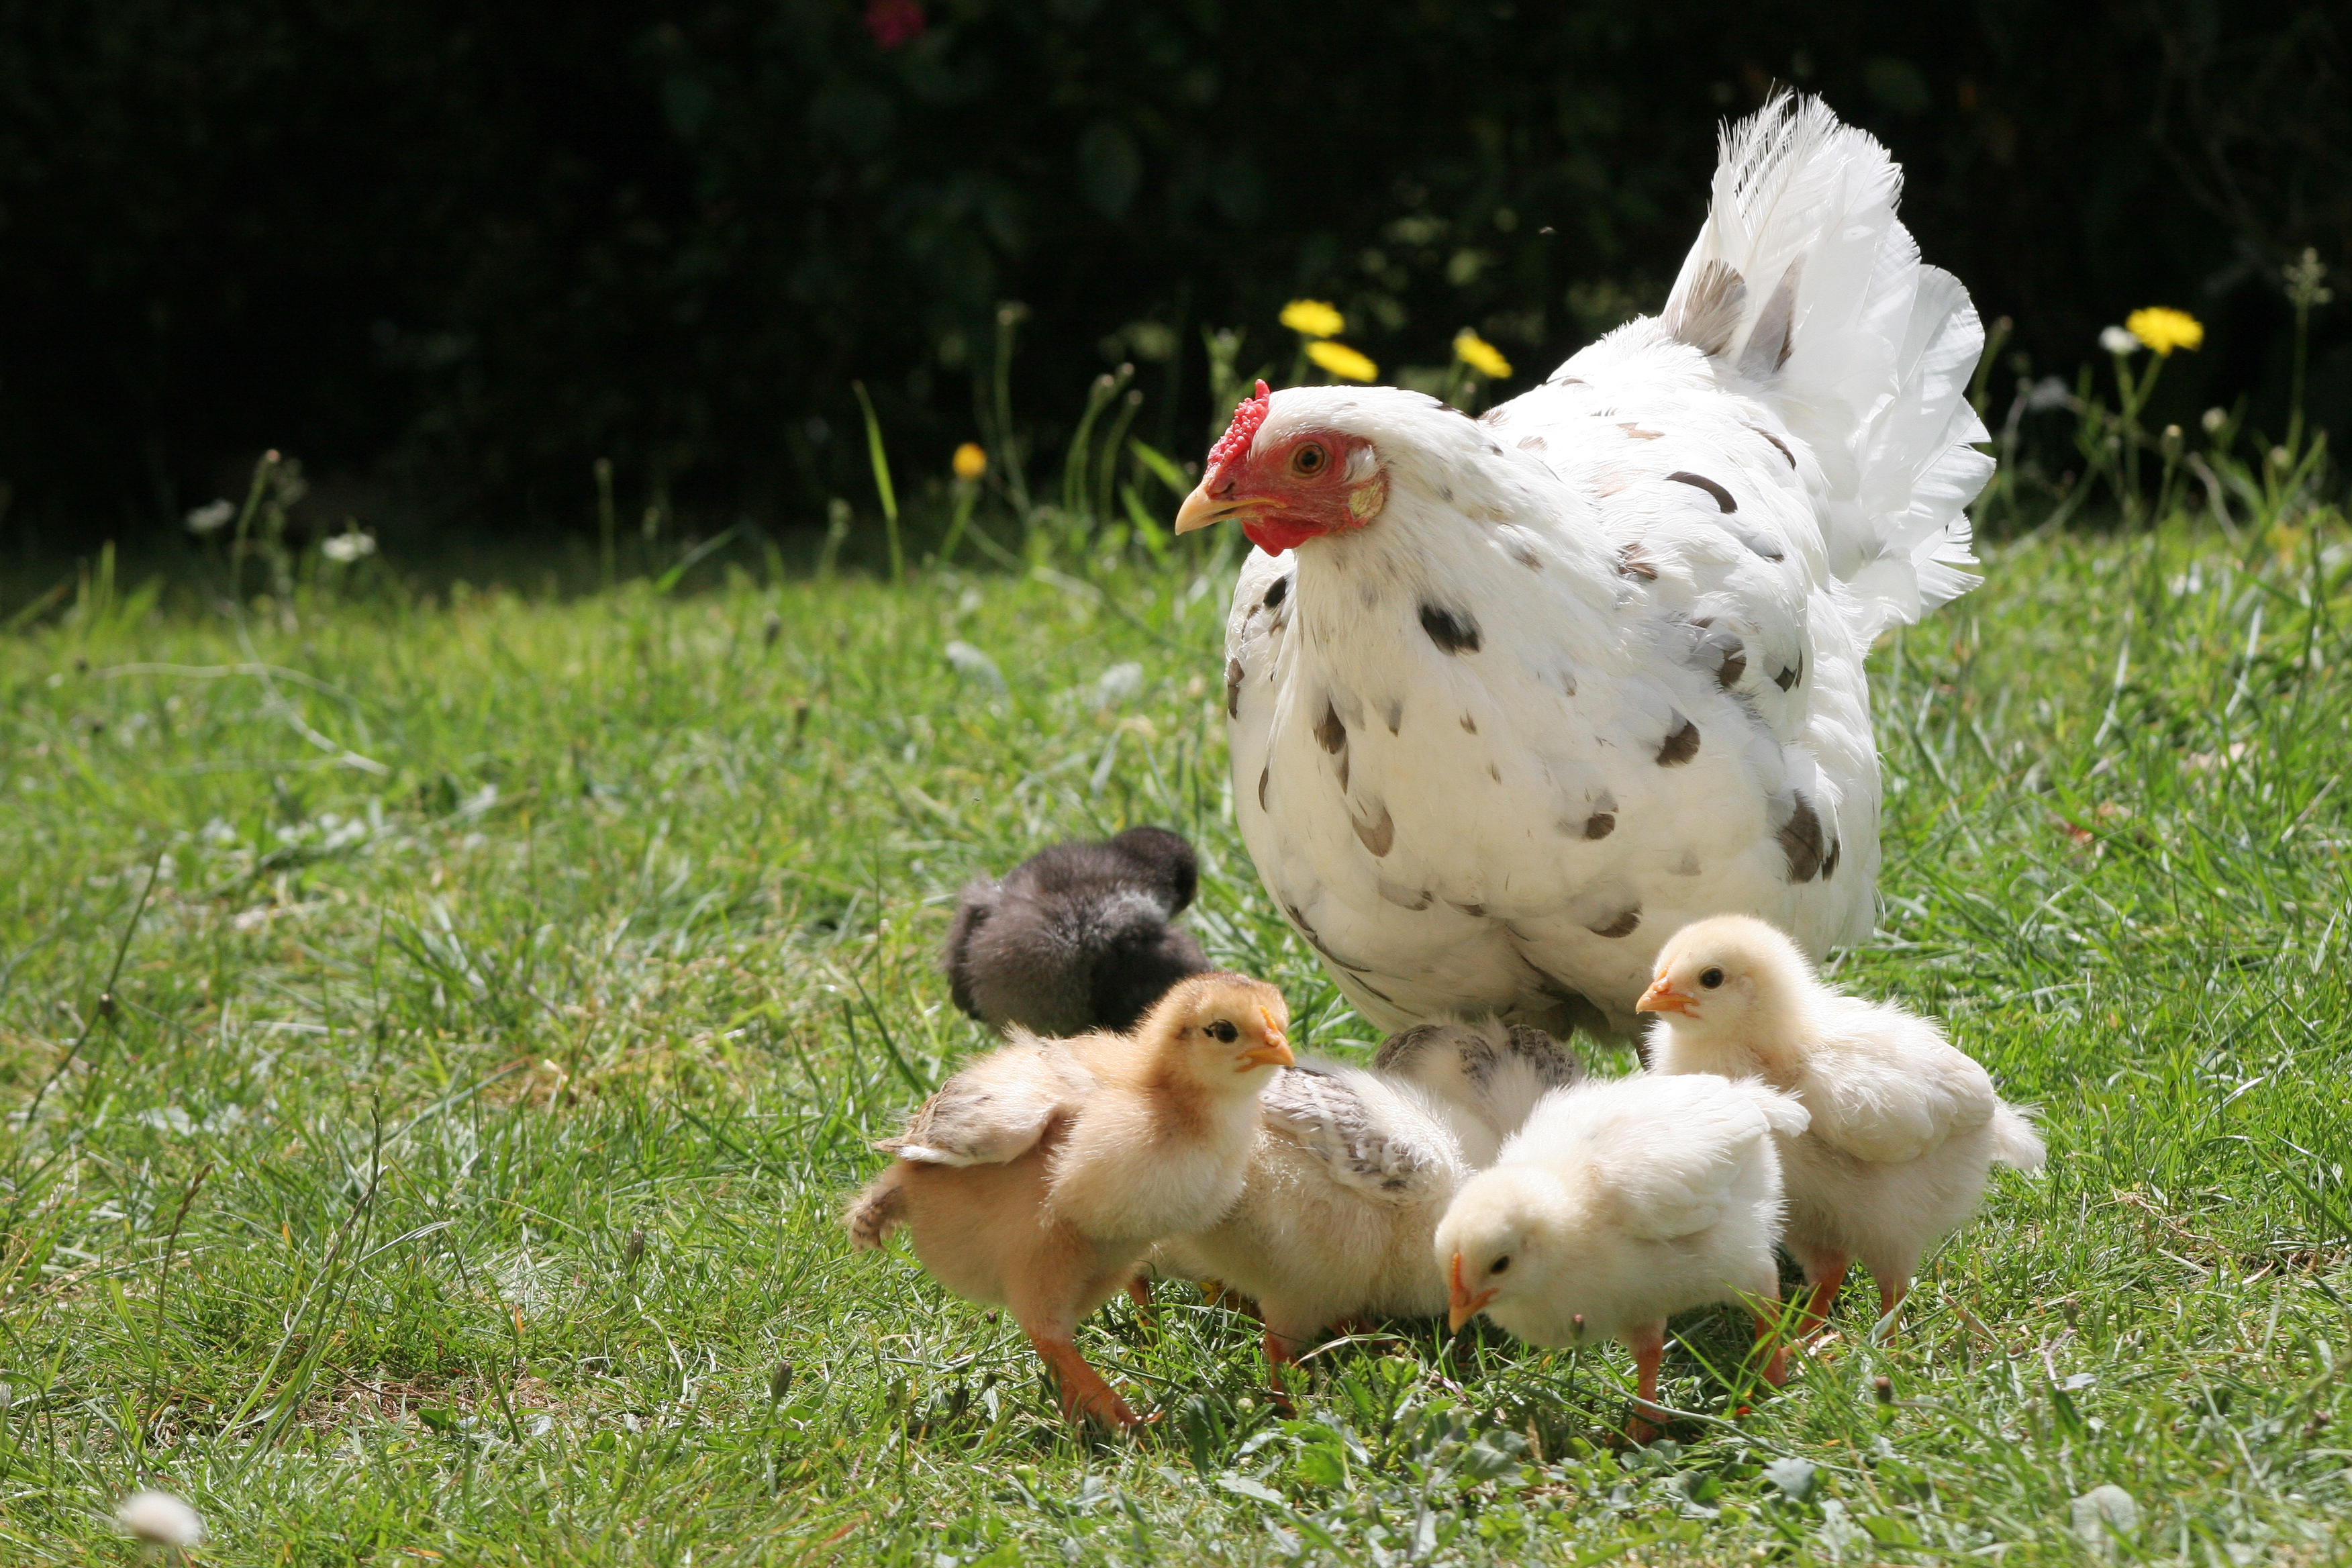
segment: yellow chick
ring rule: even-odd
[[[1984,1067],[1948,1042],[1937,1025],[1895,1005],[1848,996],[1821,981],[1795,942],[1769,923],[1743,916],[1724,916],[1688,925],[1666,942],[1638,1009],[1660,1016],[1646,1040],[1653,1072],[1756,1076],[1801,1100],[1811,1115],[1807,1130],[1780,1137],[1788,1212],[1783,1241],[1804,1269],[1811,1289],[1803,1330],[1821,1327],[1853,1261],[1860,1259],[1878,1284],[1882,1318],[1897,1308],[1925,1252],[1974,1213],[1994,1163],[2029,1172],[2043,1163],[2045,1148],[2022,1111],[2000,1100]]]
[[[1553,1091],[1541,1100],[1491,1166],[1462,1185],[1434,1233],[1435,1269],[1449,1285],[1452,1328],[1481,1311],[1507,1331],[1540,1345],[1567,1346],[1615,1338],[1633,1351],[1638,1376],[1636,1414],[1628,1435],[1646,1442],[1655,1416],[1667,1318],[1712,1302],[1745,1300],[1754,1309],[1759,1342],[1771,1341],[1777,1322],[1778,1283],[1772,1250],[1781,1215],[1781,1186],[1773,1138],[1803,1129],[1804,1107],[1755,1079],[1639,1075]],[[1786,1376],[1781,1350],[1774,1342],[1762,1372],[1777,1386]]]
[[[916,1111],[904,1134],[876,1145],[898,1157],[851,1202],[844,1219],[856,1247],[878,1249],[903,1225],[925,1269],[950,1291],[1008,1309],[1059,1381],[1066,1415],[1131,1429],[1139,1418],[1073,1344],[1076,1325],[1129,1283],[1156,1241],[1213,1224],[1240,1197],[1257,1130],[1259,1089],[1294,1059],[1286,1043],[1287,1006],[1270,984],[1214,972],[1179,981],[1129,1035],[1099,1033],[1051,1041],[1014,1029],[1009,1044],[954,1076]]]

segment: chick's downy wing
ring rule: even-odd
[[[1584,1143],[1596,1180],[1613,1189],[1625,1231],[1646,1240],[1665,1241],[1695,1234],[1720,1222],[1731,1211],[1757,1144],[1771,1128],[1764,1108],[1739,1086],[1693,1078],[1663,1078],[1654,1081],[1665,1092],[1618,1100],[1606,1124],[1592,1128]]]
[[[877,1142],[878,1149],[917,1163],[962,1166],[1009,1163],[1034,1147],[1055,1116],[1073,1111],[1097,1084],[1094,1077],[1063,1041],[1042,1040],[1016,1030],[1012,1043],[950,1078],[914,1113],[904,1134]]]
[[[1811,1131],[1830,1144],[1862,1160],[1892,1164],[1920,1159],[1957,1134],[1984,1125],[1999,1103],[1990,1077],[1979,1063],[1946,1042],[1933,1025],[1894,1008],[1842,997],[1828,1036],[1815,1050],[1800,1093],[1812,1115]]]
[[[1383,1201],[1404,1205],[1439,1194],[1457,1159],[1430,1112],[1412,1102],[1411,1091],[1393,1088],[1359,1070],[1318,1064],[1278,1072],[1261,1095],[1261,1116],[1268,1130],[1312,1153],[1338,1183]]]

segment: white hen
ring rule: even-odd
[[[1154,1259],[1159,1272],[1216,1280],[1256,1301],[1265,1323],[1265,1351],[1271,1369],[1291,1362],[1335,1326],[1385,1317],[1435,1316],[1447,1308],[1447,1283],[1430,1263],[1431,1237],[1459,1186],[1486,1163],[1545,1094],[1581,1076],[1574,1057],[1538,1030],[1486,1024],[1426,1025],[1393,1037],[1380,1048],[1371,1072],[1311,1059],[1278,1074],[1261,1094],[1261,1128],[1241,1201],[1216,1226],[1162,1244]]]
[[[1726,134],[1709,217],[1661,317],[1633,321],[1573,357],[1539,387],[1473,420],[1422,395],[1388,388],[1299,387],[1245,401],[1177,519],[1180,532],[1236,517],[1259,546],[1240,573],[1227,626],[1226,707],[1238,825],[1266,887],[1360,1013],[1383,1027],[1493,1012],[1564,1035],[1572,1025],[1625,1037],[1663,935],[1719,911],[1769,915],[1811,952],[1869,933],[1878,857],[1879,773],[1862,660],[1874,637],[1972,585],[1966,505],[1992,471],[1967,393],[1983,333],[1961,285],[1927,265],[1895,215],[1901,176],[1881,146],[1813,100],[1780,99]]]
[[[1433,1256],[1449,1281],[1452,1321],[1456,1327],[1479,1310],[1520,1338],[1549,1346],[1618,1339],[1633,1352],[1638,1374],[1637,1436],[1655,1406],[1666,1320],[1671,1314],[1707,1303],[1747,1299],[1756,1307],[1759,1339],[1772,1332],[1779,1288],[1772,1247],[1780,1225],[1781,1181],[1773,1136],[1801,1132],[1808,1116],[1802,1105],[1753,1079],[1643,1076],[1558,1091],[1542,1101],[1491,1168],[1465,1183],[1436,1230]],[[1784,1379],[1782,1352],[1775,1345],[1763,1374],[1776,1385]]]
[[[1788,1210],[1784,1240],[1812,1286],[1804,1326],[1822,1324],[1852,1262],[1859,1258],[1878,1285],[1882,1318],[1898,1306],[1925,1251],[1974,1213],[1994,1163],[2029,1172],[2043,1163],[2045,1147],[2021,1110],[2000,1100],[1984,1067],[1947,1041],[1936,1024],[1896,1006],[1847,996],[1817,979],[1807,959],[1783,933],[1752,918],[1719,917],[1686,928],[1668,941],[1641,1007],[1661,1016],[1648,1040],[1653,1072],[1756,1076],[1802,1100],[1811,1116],[1808,1129],[1782,1136],[1780,1152]]]

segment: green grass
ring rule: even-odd
[[[1881,650],[1874,668],[1889,804],[1883,933],[1838,965],[1847,983],[1940,1013],[2016,1097],[2044,1105],[2053,1161],[2039,1180],[2000,1179],[1985,1215],[1932,1258],[1896,1339],[1847,1342],[1775,1398],[1739,1384],[1738,1314],[1694,1315],[1668,1362],[1668,1397],[1698,1415],[1649,1451],[1612,1449],[1630,1372],[1620,1352],[1550,1353],[1423,1325],[1333,1353],[1294,1422],[1265,1408],[1249,1324],[1171,1289],[1150,1325],[1118,1303],[1082,1333],[1089,1356],[1162,1423],[1137,1446],[1073,1437],[1012,1325],[940,1293],[903,1256],[852,1257],[832,1216],[906,1109],[985,1038],[950,1008],[932,959],[960,882],[1060,836],[1160,821],[1202,847],[1202,936],[1215,959],[1277,981],[1318,1049],[1370,1040],[1270,910],[1228,825],[1217,647],[1233,557],[1029,579],[917,573],[905,589],[735,573],[692,597],[635,584],[587,599],[393,588],[249,615],[115,596],[104,582],[0,640],[0,1561],[131,1561],[110,1521],[114,1499],[151,1482],[189,1496],[211,1524],[206,1563],[756,1563],[1625,1561],[2080,1562],[2069,1500],[2111,1481],[2139,1500],[2122,1558],[2222,1564],[2342,1560],[2352,1330],[2347,856],[2352,849],[2352,546],[2339,525],[2234,551],[2216,535],[2126,544],[2048,538],[1998,552],[1985,589]],[[950,663],[951,638],[985,651],[1005,684]]]

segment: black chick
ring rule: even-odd
[[[1193,900],[1198,867],[1192,847],[1178,835],[1141,826],[1107,841],[1052,845],[997,880],[978,877],[963,889],[943,956],[953,999],[969,1015],[999,1028],[1016,1024],[1051,1038],[1095,1030],[1128,1031],[1175,981],[1210,968],[1199,943],[1171,921]]]

